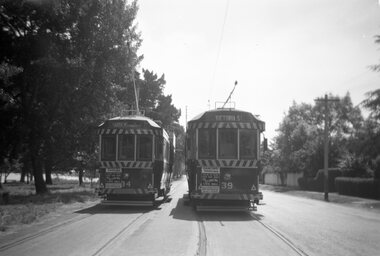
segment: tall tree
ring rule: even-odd
[[[306,103],[299,104],[293,103],[283,120],[278,130],[279,133],[274,142],[274,147],[277,154],[272,161],[277,168],[286,172],[301,171],[309,173],[309,175],[314,175],[318,169],[323,168],[323,151],[324,107],[318,101],[314,106]],[[363,119],[359,108],[353,106],[350,96],[348,93],[339,101],[329,106],[330,148],[329,166],[337,166],[341,160],[342,156],[346,154],[349,143],[355,135],[357,130],[363,125]]]
[[[110,103],[116,101],[114,86],[129,82],[129,75],[141,59],[136,53],[141,43],[140,35],[136,32],[136,28],[133,24],[138,8],[136,1],[129,4],[122,0],[106,1],[63,0],[59,1],[3,1],[0,6],[1,38],[0,62],[3,67],[13,68],[19,71],[2,79],[0,92],[4,103],[1,108],[2,114],[11,112],[15,117],[9,126],[19,130],[19,142],[15,138],[10,144],[26,145],[21,153],[28,152],[33,171],[37,193],[47,192],[40,167],[45,159],[45,169],[50,169],[52,164],[50,160],[59,161],[67,157],[72,157],[79,151],[86,150],[91,147],[83,146],[83,137],[112,110]]]

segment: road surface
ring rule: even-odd
[[[215,213],[211,212],[195,212],[191,207],[184,204],[184,196],[187,190],[186,179],[174,182],[170,200],[154,208],[116,207],[98,205],[72,213],[56,222],[19,236],[2,236],[0,243],[0,255],[37,255],[41,256],[60,255],[182,255],[198,255],[203,256],[218,255],[377,255],[380,250],[380,211],[355,208],[268,191],[264,191],[264,199],[256,212]]]

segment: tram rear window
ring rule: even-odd
[[[243,159],[256,159],[257,157],[257,131],[255,130],[240,130],[239,134],[240,138],[240,157]]]
[[[224,159],[236,159],[237,157],[237,130],[235,129],[219,129],[219,138],[218,142],[219,148],[219,158]]]
[[[198,134],[198,145],[199,153],[198,157],[203,159],[214,158],[216,157],[216,129],[199,129]]]
[[[152,159],[152,135],[138,135],[137,138],[137,160],[144,161],[151,161]]]
[[[119,141],[118,139],[119,146],[118,144],[119,149],[118,154],[118,159],[121,160],[134,160],[134,155],[135,139],[135,135],[133,134],[126,134],[124,135],[119,135]]]
[[[101,160],[110,161],[115,161],[116,159],[116,136],[114,135],[104,135],[102,136],[101,147]]]

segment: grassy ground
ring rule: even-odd
[[[49,193],[42,195],[36,195],[34,185],[26,184],[17,182],[7,183],[6,188],[10,194],[9,203],[6,205],[0,205],[0,232],[6,231],[17,225],[29,224],[40,220],[50,213],[54,212],[69,205],[85,203],[98,200],[93,188],[91,188],[89,183],[85,183],[83,186],[79,186],[77,181],[59,179],[61,180],[53,180],[53,185],[48,185]]]

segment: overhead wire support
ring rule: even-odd
[[[327,94],[326,93],[324,98],[318,98],[314,100],[317,102],[323,102],[324,104],[324,197],[325,201],[329,201],[328,194],[329,189],[328,188],[328,152],[329,134],[328,115],[329,117],[328,104],[330,102],[337,102],[341,101],[337,98],[331,98],[329,99]]]

